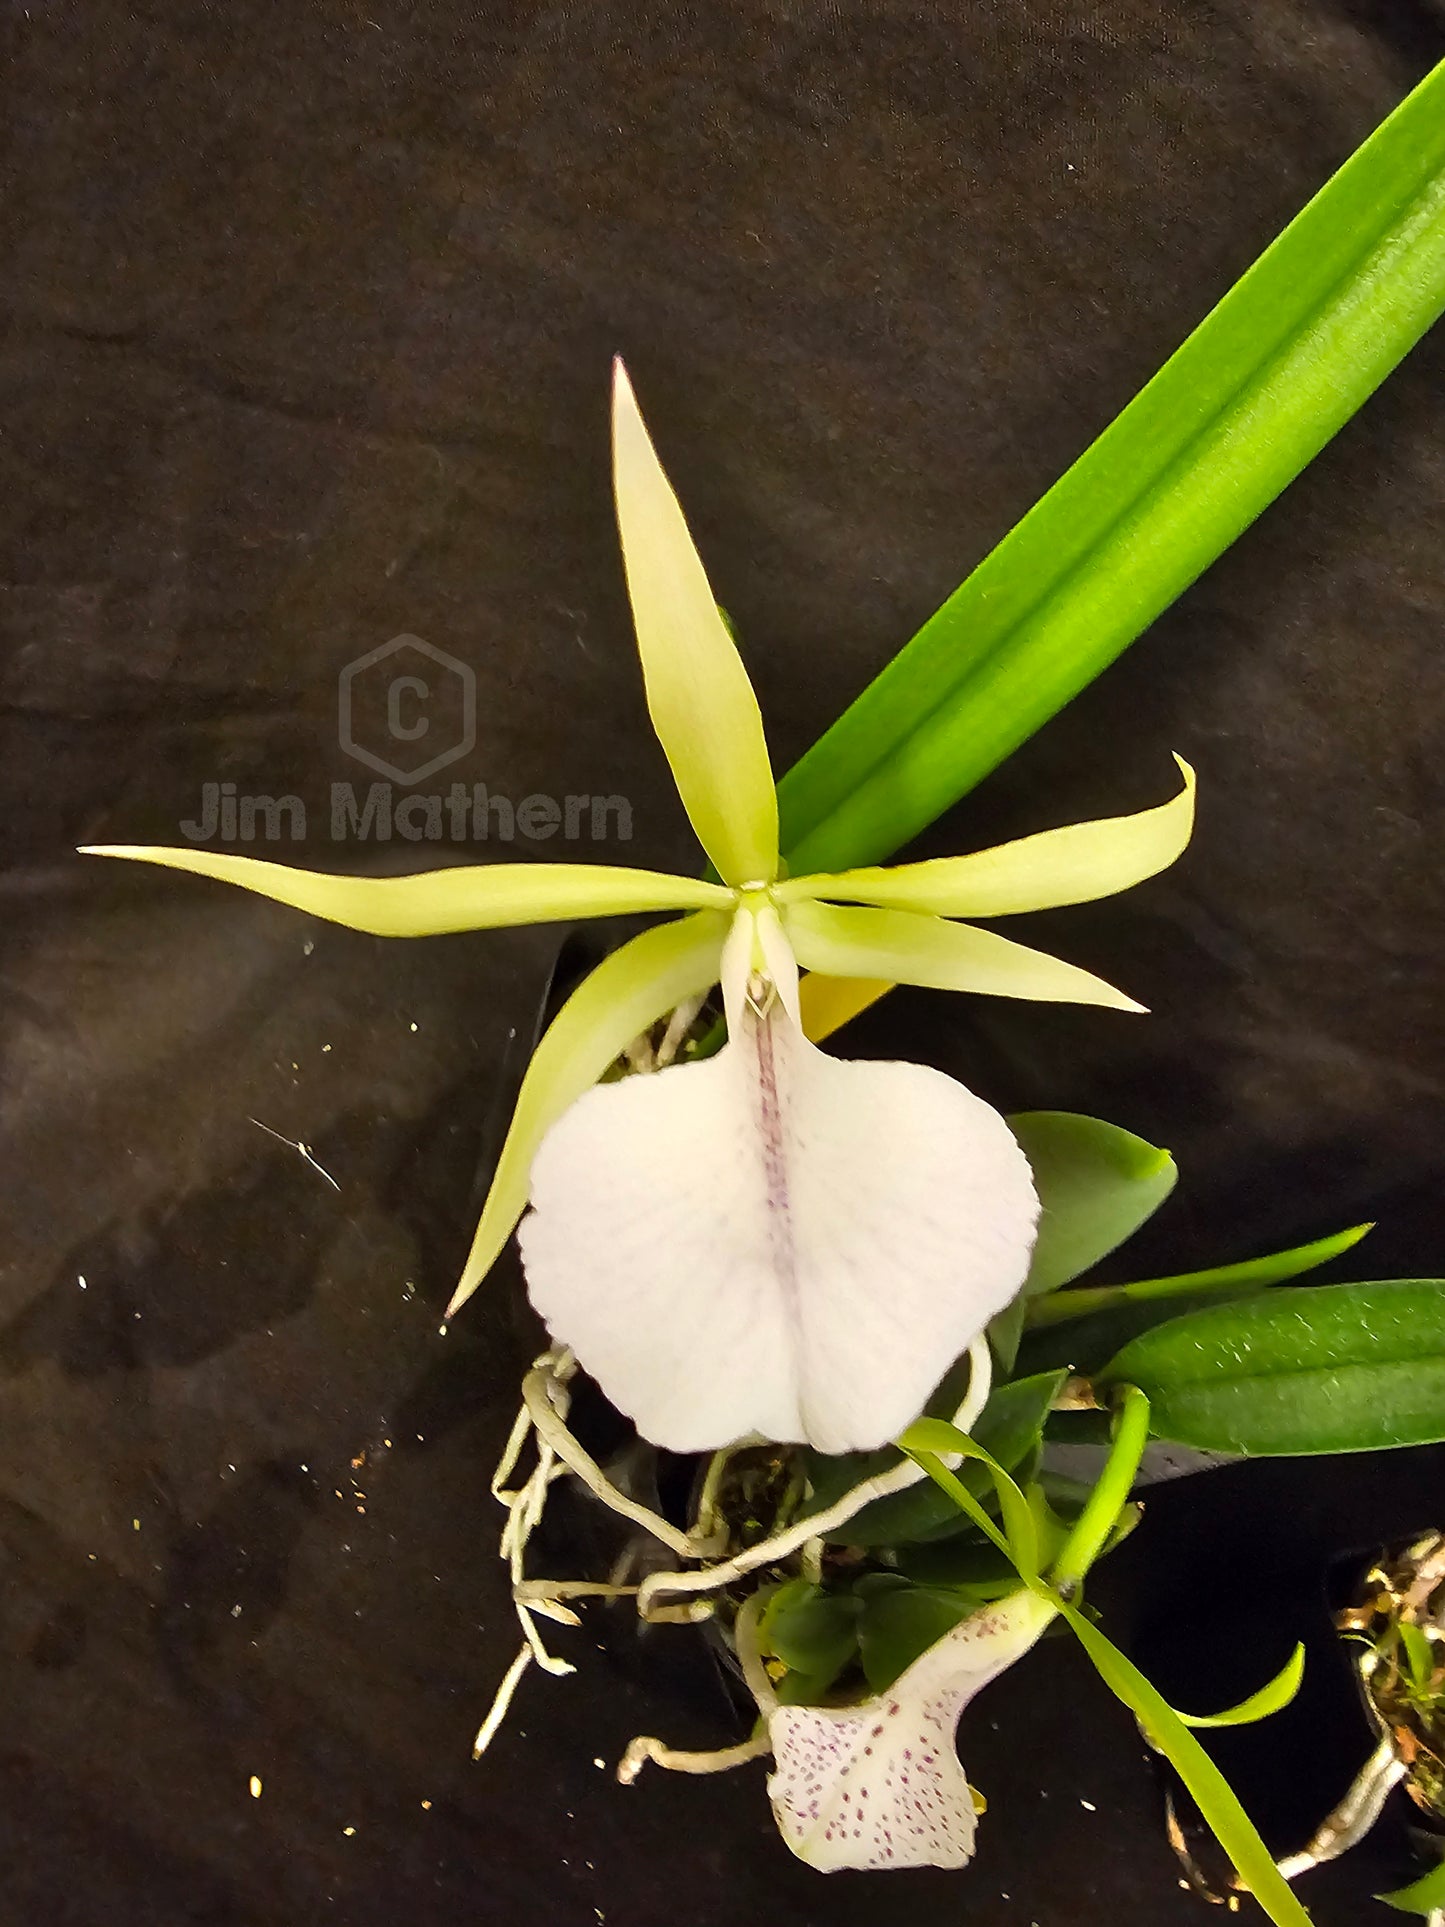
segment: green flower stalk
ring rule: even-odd
[[[719,881],[599,865],[507,863],[386,879],[328,876],[211,850],[97,846],[87,853],[141,860],[227,881],[358,930],[400,937],[639,912],[684,912],[620,946],[572,994],[535,1051],[449,1316],[485,1278],[531,1201],[519,1234],[529,1293],[549,1327],[651,1441],[680,1450],[712,1450],[752,1435],[837,1452],[880,1446],[917,1416],[940,1374],[1023,1285],[1039,1210],[1028,1161],[1000,1115],[954,1080],[924,1065],[842,1062],[821,1052],[804,1029],[799,968],[844,981],[815,1035],[863,997],[853,979],[1140,1011],[1133,999],[1079,968],[962,921],[1090,901],[1130,887],[1175,861],[1193,829],[1194,775],[1170,802],[1136,815],[1070,826],[962,857],[791,878],[780,875],[777,798],[759,705],[619,362],[613,396],[614,479],[621,540],[650,714],[688,816]],[[729,1041],[714,1058],[600,1086],[597,1082],[640,1032],[721,983]]]

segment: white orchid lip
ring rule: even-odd
[[[1016,1294],[1027,1273],[1039,1208],[1027,1161],[1000,1115],[949,1077],[923,1065],[836,1061],[807,1041],[799,1023],[797,967],[778,912],[767,904],[735,913],[720,958],[730,1040],[714,1058],[599,1088],[581,1097],[549,1131],[532,1165],[532,1210],[518,1231],[530,1297],[557,1341],[566,1345],[646,1438],[679,1451],[715,1450],[752,1434],[836,1453],[884,1445],[917,1416],[945,1367]]]

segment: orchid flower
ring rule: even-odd
[[[355,929],[398,937],[648,911],[685,912],[617,948],[572,994],[535,1050],[449,1316],[475,1291],[532,1201],[519,1236],[530,1297],[548,1325],[649,1440],[679,1450],[713,1450],[754,1434],[836,1453],[882,1445],[919,1413],[942,1371],[1019,1291],[1027,1272],[1039,1209],[1027,1161],[999,1113],[945,1074],[917,1064],[841,1062],[821,1052],[803,1030],[798,967],[830,976],[1136,1010],[1143,1007],[1088,972],[958,920],[1078,903],[1125,889],[1174,862],[1192,833],[1194,775],[1170,802],[1136,815],[1062,828],[968,856],[787,878],[779,854],[777,797],[758,702],[619,362],[613,390],[614,483],[622,547],[650,715],[688,816],[719,880],[569,862],[499,864],[385,879],[327,876],[213,850],[101,846],[90,853],[137,859],[225,880]],[[666,1014],[722,984],[729,1041],[714,1058],[598,1085],[625,1048]],[[870,994],[839,986],[843,1007]]]
[[[1030,1650],[1057,1614],[1057,1602],[1028,1588],[973,1612],[927,1649],[886,1691],[867,1701],[842,1708],[781,1704],[767,1712],[767,1727],[776,1765],[767,1785],[780,1833],[797,1856],[821,1871],[963,1866],[973,1857],[976,1804],[956,1750],[955,1734],[961,1714],[975,1695]]]

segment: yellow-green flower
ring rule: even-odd
[[[649,1439],[677,1449],[710,1450],[754,1433],[838,1453],[888,1441],[917,1414],[942,1371],[1023,1285],[1038,1209],[1028,1165],[1001,1116],[955,1081],[926,1066],[837,1061],[805,1035],[797,971],[1032,999],[1142,1008],[1088,972],[959,921],[1082,902],[1124,889],[1169,865],[1187,844],[1193,821],[1193,772],[1172,802],[1133,816],[1071,826],[968,856],[827,875],[781,877],[776,791],[758,704],[619,362],[614,385],[614,468],[618,519],[650,714],[685,808],[720,882],[597,865],[502,863],[385,880],[321,875],[217,851],[106,846],[91,852],[148,861],[225,880],[353,928],[398,937],[645,911],[685,911],[622,945],[584,981],[553,1021],[531,1062],[451,1312],[478,1288],[532,1199],[520,1239],[530,1295],[549,1326]],[[598,1086],[620,1052],[664,1013],[722,983],[730,1040],[715,1058]]]

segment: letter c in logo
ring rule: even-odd
[[[430,694],[427,683],[417,676],[402,676],[392,680],[388,692],[388,729],[394,740],[415,741],[427,734],[430,724],[423,715],[409,725],[403,722],[401,705],[404,694],[423,700]]]

